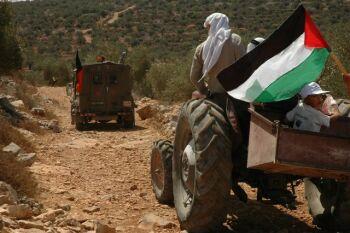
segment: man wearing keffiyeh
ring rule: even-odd
[[[232,33],[229,27],[229,20],[227,16],[221,13],[214,13],[207,17],[204,23],[204,27],[208,29],[208,36],[206,40],[197,47],[194,56],[191,69],[190,78],[193,83],[201,94],[206,95],[209,93],[226,93],[219,82],[216,77],[221,71],[231,65],[239,58],[245,54],[245,48],[242,43],[241,37],[236,34]]]

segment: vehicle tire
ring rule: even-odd
[[[99,120],[98,122],[102,124],[106,124],[110,121],[108,120]]]
[[[83,131],[85,128],[85,124],[83,122],[79,121],[76,120],[75,122],[75,126],[76,130],[81,131]]]
[[[173,146],[171,142],[167,140],[159,140],[154,142],[151,154],[151,177],[153,190],[158,201],[163,204],[173,204],[173,194],[172,171],[172,166]]]
[[[223,223],[226,217],[226,207],[229,201],[231,182],[232,167],[231,150],[232,145],[230,133],[231,129],[225,117],[225,112],[216,104],[206,99],[189,100],[182,108],[177,125],[174,145],[173,164],[173,180],[174,202],[178,218],[182,229],[192,232],[207,232],[215,229]]]
[[[316,179],[304,178],[305,193],[305,197],[308,203],[309,211],[313,218],[314,224],[323,229],[329,231],[350,231],[350,183],[337,183],[336,181],[328,179]]]
[[[123,126],[125,129],[131,129],[135,127],[135,122],[133,121],[124,121]]]
[[[126,129],[130,129],[135,127],[135,115],[134,110],[131,115],[126,118],[123,119],[123,127]]]
[[[117,120],[116,118],[116,122],[118,125],[122,125],[123,123],[123,118],[120,116],[118,116]]]

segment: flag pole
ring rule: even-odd
[[[334,52],[330,52],[332,53],[330,54],[332,59],[335,63],[338,69],[339,69],[343,76],[343,79],[347,88],[348,94],[350,97],[350,76],[348,72],[345,67],[340,60],[336,55]]]
[[[342,74],[346,74],[348,73],[345,67],[340,60],[333,51],[332,53],[331,51],[331,57],[337,66],[338,68],[342,73]]]
[[[332,59],[335,63],[340,72],[342,73],[343,79],[344,82],[348,92],[349,97],[350,95],[350,77],[348,72],[345,67],[340,60],[337,55],[333,52],[331,52],[330,55]],[[335,40],[336,41],[335,37],[331,31],[329,34],[331,38]]]

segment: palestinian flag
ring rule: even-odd
[[[297,94],[304,85],[315,80],[321,75],[330,52],[330,48],[324,39],[304,7],[300,5],[288,19],[262,43],[219,74],[218,79],[227,92],[234,98],[249,102],[271,102],[284,100],[292,97]]]
[[[79,94],[81,92],[83,83],[83,69],[78,52],[77,50],[76,52],[76,90]]]

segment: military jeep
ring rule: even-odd
[[[132,91],[133,81],[131,75],[131,67],[128,65],[106,61],[98,63],[85,65],[82,66],[82,75],[80,76],[81,80],[79,82],[76,74],[73,82],[68,89],[67,94],[71,96],[71,123],[75,125],[77,130],[81,130],[87,127],[89,122],[96,122],[104,124],[110,121],[114,120],[125,128],[133,128],[135,125],[135,115],[134,111],[135,105],[132,95]]]

